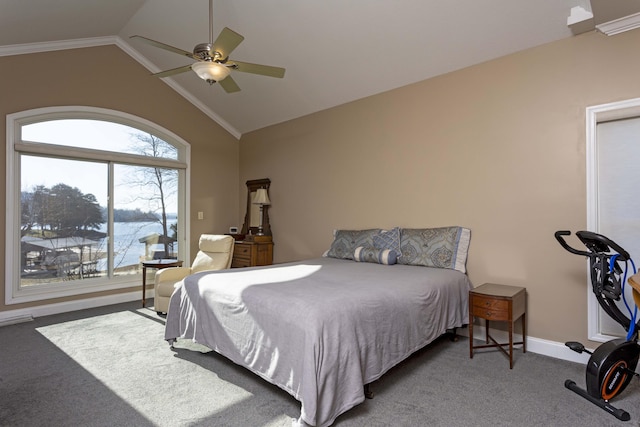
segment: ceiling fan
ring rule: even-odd
[[[138,39],[153,46],[194,59],[198,61],[192,64],[160,72],[152,75],[160,78],[167,77],[192,70],[201,78],[211,85],[217,82],[228,93],[240,91],[239,85],[230,77],[231,70],[279,78],[284,77],[285,69],[283,68],[237,61],[228,59],[231,52],[244,40],[243,36],[225,27],[220,33],[215,41],[213,41],[213,0],[209,0],[209,43],[202,43],[195,46],[192,53],[139,35],[134,35],[129,38]]]

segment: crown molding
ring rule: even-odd
[[[106,37],[89,38],[57,41],[41,43],[30,43],[4,46],[0,46],[0,57],[47,52],[61,50],[102,46],[107,45],[115,45],[126,53],[146,68],[152,73],[162,71],[118,36],[104,36]],[[212,110],[171,78],[164,78],[162,81],[200,110],[238,140],[240,139],[241,133],[229,123]]]
[[[107,36],[103,37],[89,38],[80,39],[55,41],[49,42],[31,43],[11,45],[4,46],[0,46],[0,57],[5,56],[39,53],[53,51],[100,46],[112,44],[116,44],[117,37],[113,36]]]
[[[574,35],[580,34],[594,30],[595,26],[594,21],[594,16],[592,12],[580,6],[575,7],[571,8],[570,15],[567,19],[567,25],[571,30]]]
[[[640,27],[640,13],[637,13],[621,18],[600,24],[596,25],[596,29],[601,32],[609,36],[615,35],[624,32],[632,30]]]

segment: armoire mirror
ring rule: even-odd
[[[241,233],[245,235],[253,234],[254,235],[258,233],[260,222],[260,205],[254,204],[253,201],[258,190],[261,189],[266,189],[268,195],[270,184],[270,179],[264,178],[265,179],[252,180],[246,181],[247,189],[247,204],[245,217],[243,227]],[[263,234],[266,236],[272,236],[268,215],[269,205],[263,205],[262,214],[262,224]]]

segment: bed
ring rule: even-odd
[[[294,424],[324,427],[332,424],[338,416],[364,400],[364,386],[378,379],[391,368],[447,331],[468,324],[468,293],[472,286],[466,274],[456,269],[402,264],[389,265],[389,258],[356,263],[353,245],[359,245],[362,241],[351,239],[347,251],[337,250],[325,257],[264,267],[255,267],[198,273],[184,279],[171,297],[166,322],[165,339],[172,344],[177,338],[190,339],[208,347],[283,389],[301,402],[301,414]],[[335,256],[337,252],[344,253],[346,257]]]

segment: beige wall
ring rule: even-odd
[[[241,181],[266,177],[272,180],[270,214],[277,262],[320,256],[329,247],[333,228],[465,226],[473,230],[467,267],[474,286],[489,282],[526,286],[528,293],[528,325],[530,336],[554,341],[587,340],[587,296],[585,260],[564,251],[553,238],[556,229],[579,230],[586,228],[585,107],[640,97],[640,30],[611,37],[590,33],[529,50],[244,135],[240,141]]]
[[[190,196],[191,218],[191,257],[197,252],[197,237],[203,233],[224,233],[229,226],[237,223],[239,186],[230,184],[238,181],[239,147],[236,139],[161,81],[150,76],[147,70],[115,46],[101,47],[6,57],[0,57],[0,133],[6,135],[6,122],[4,118],[7,114],[41,107],[68,105],[94,106],[122,111],[151,121],[173,132],[191,144],[191,191]],[[20,308],[26,305],[4,306],[4,284],[0,289],[0,311]],[[0,163],[0,179],[5,180],[6,154],[3,148]],[[1,214],[0,240],[5,241],[5,216]],[[0,256],[0,273],[4,279],[4,256]],[[0,185],[0,199],[5,200],[5,185]],[[196,217],[198,211],[204,212],[204,220],[198,221]]]
[[[586,282],[584,261],[563,251],[552,237],[557,229],[586,229],[585,160],[585,107],[640,96],[640,57],[636,54],[640,32],[634,31],[611,37],[591,33],[536,48],[244,135],[239,143],[219,126],[114,46],[63,51],[0,58],[0,108],[2,115],[34,108],[56,105],[88,105],[119,110],[148,119],[174,132],[192,144],[191,236],[206,232],[225,232],[231,224],[241,226],[246,195],[228,183],[267,177],[272,179],[270,216],[274,235],[276,262],[319,256],[329,246],[333,228],[463,225],[473,229],[468,272],[475,286],[488,281],[526,286],[528,290],[529,331],[532,336],[562,342],[569,339],[586,340]],[[5,177],[5,152],[0,159],[0,177]],[[195,220],[196,211],[205,211],[205,221]],[[4,278],[4,258],[0,256],[0,272]],[[0,311],[24,306],[5,307],[0,297]],[[5,120],[1,120],[0,131],[6,135]],[[191,252],[195,253],[196,241],[191,238]],[[4,199],[6,185],[0,188],[0,197]],[[4,215],[0,235],[4,240]],[[44,79],[43,64],[48,68]]]

